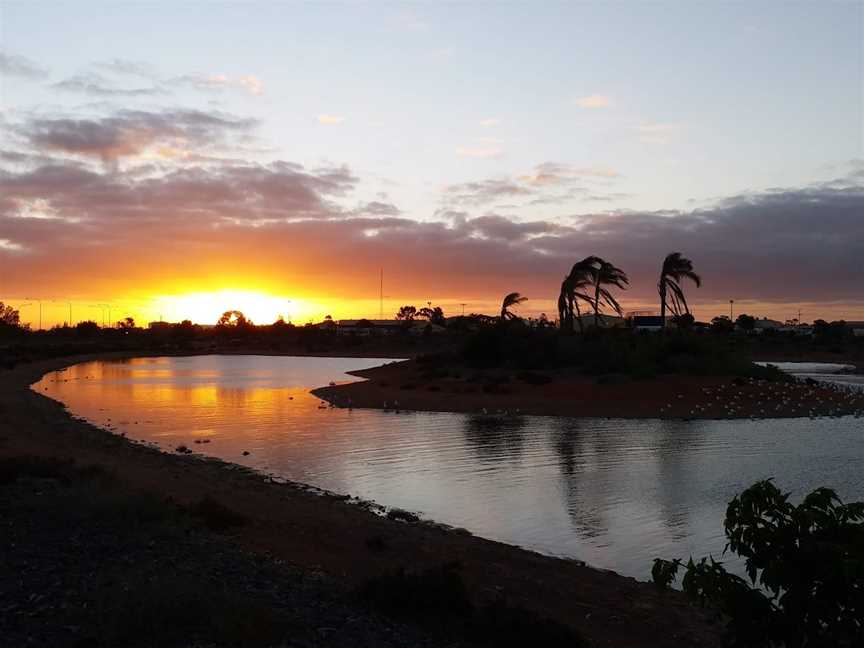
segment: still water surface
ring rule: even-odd
[[[830,485],[846,500],[864,500],[864,426],[859,418],[740,421],[687,421],[592,419],[527,416],[506,418],[456,413],[402,413],[324,408],[308,389],[354,379],[343,372],[380,365],[388,360],[249,356],[196,356],[83,363],[46,376],[33,388],[66,404],[73,414],[171,451],[179,445],[291,479],[418,512],[437,521],[467,528],[476,534],[552,554],[572,557],[639,578],[648,578],[652,559],[720,554],[725,544],[721,524],[729,499],[758,479],[773,477],[782,488],[800,495],[818,486]]]

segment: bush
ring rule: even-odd
[[[727,549],[744,558],[748,580],[732,574],[711,557],[687,561],[682,586],[685,593],[705,604],[715,605],[727,620],[727,637],[729,645],[805,647],[861,646],[864,636],[864,502],[843,504],[832,490],[825,488],[814,490],[797,507],[769,480],[758,482],[733,499],[728,507],[724,527],[728,541]],[[673,583],[683,562],[656,559],[652,571],[653,580],[659,587],[667,587]]]

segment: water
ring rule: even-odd
[[[647,579],[652,559],[720,554],[725,544],[721,525],[728,500],[758,479],[774,477],[779,485],[799,496],[820,485],[833,486],[845,500],[864,500],[864,432],[861,418],[709,421],[626,420],[528,416],[503,418],[455,413],[398,413],[367,410],[320,409],[321,402],[308,393],[309,388],[352,379],[343,372],[379,365],[388,360],[239,356],[197,356],[83,363],[47,376],[33,388],[66,404],[72,413],[133,438],[154,442],[170,452],[179,445],[315,486],[418,512],[432,519],[468,529],[478,535],[553,554],[572,557],[631,576]]]

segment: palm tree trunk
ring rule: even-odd
[[[601,285],[599,279],[597,279],[595,287],[595,298],[593,306],[594,310],[594,315],[595,327],[599,328],[599,300]]]
[[[666,309],[666,289],[665,282],[661,276],[660,288],[661,308],[661,328],[665,329],[666,323],[665,317]]]
[[[581,335],[584,335],[584,324],[581,318],[581,310],[578,304],[578,300],[573,300],[573,305],[575,305],[576,313]]]

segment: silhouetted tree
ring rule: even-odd
[[[506,295],[503,299],[500,316],[500,321],[504,322],[504,321],[516,319],[519,317],[509,310],[512,307],[517,306],[527,301],[527,297],[522,296],[519,292],[513,292]]]
[[[688,330],[692,329],[695,323],[695,319],[693,315],[689,313],[684,313],[674,317],[673,320],[677,327],[682,330]]]
[[[417,308],[412,305],[405,305],[400,308],[396,315],[396,320],[407,321],[413,321],[417,313]]]
[[[91,337],[97,335],[100,331],[100,326],[94,321],[89,320],[78,322],[75,327],[76,334],[85,337]]]
[[[20,314],[18,310],[14,309],[11,305],[7,305],[0,301],[0,325],[8,327],[16,328],[20,327]]]
[[[723,316],[714,317],[711,321],[711,330],[716,333],[723,334],[727,334],[732,332],[734,328],[734,324],[728,316],[722,315]]]
[[[423,307],[417,312],[417,316],[425,319],[432,323],[443,326],[447,323],[442,308],[437,306],[435,307]]]
[[[601,302],[613,309],[619,316],[623,313],[620,305],[604,285],[613,285],[624,290],[629,284],[629,278],[624,271],[604,259],[595,257],[595,269],[593,277],[594,291],[593,305],[595,318],[595,327],[599,325],[600,306]]]
[[[558,300],[559,322],[562,329],[572,333],[574,317],[578,322],[580,331],[584,333],[584,327],[578,301],[582,300],[591,305],[593,300],[588,294],[593,283],[598,257],[590,256],[574,264],[568,275],[564,278]]]
[[[173,325],[171,331],[172,337],[181,343],[188,342],[195,338],[199,328],[191,322],[191,320],[186,319],[177,324]]]
[[[661,326],[665,327],[665,320],[667,307],[675,317],[690,312],[681,283],[683,279],[688,279],[694,282],[697,287],[701,287],[701,277],[693,271],[693,262],[678,252],[674,252],[667,255],[664,260],[658,284],[658,292],[660,296],[662,321]]]
[[[122,320],[118,321],[116,327],[119,329],[127,332],[135,328],[135,322],[133,317],[127,317]]]
[[[244,328],[252,325],[252,322],[248,320],[242,312],[238,310],[230,310],[224,312],[217,322],[217,326],[222,327]]]
[[[755,329],[756,321],[754,317],[750,315],[742,313],[736,319],[735,323],[737,327],[744,331],[749,333]]]

